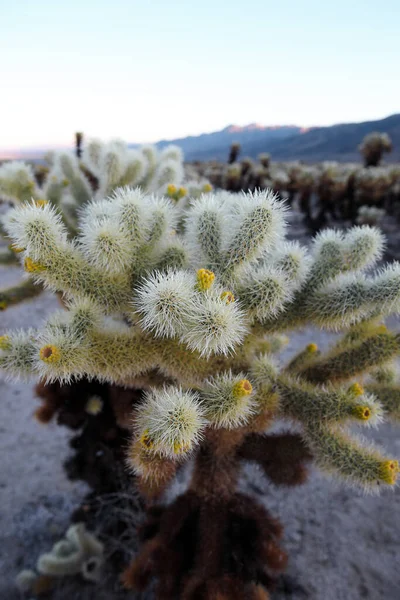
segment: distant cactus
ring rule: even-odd
[[[37,376],[51,384],[89,378],[142,390],[143,395],[131,414],[131,440],[127,450],[126,463],[138,479],[140,491],[148,498],[159,499],[181,464],[191,459],[195,465],[186,491],[170,504],[150,508],[141,551],[122,576],[126,587],[144,589],[153,575],[158,578],[157,598],[244,598],[265,598],[274,577],[284,569],[287,556],[280,547],[281,527],[256,500],[237,491],[239,473],[246,460],[258,463],[266,477],[276,484],[295,485],[305,482],[308,462],[313,458],[322,469],[370,492],[395,485],[399,468],[398,461],[351,432],[348,425],[377,426],[386,416],[398,418],[400,397],[396,376],[390,374],[390,365],[400,352],[400,335],[387,330],[382,321],[386,316],[400,312],[400,264],[389,265],[373,275],[366,274],[382,255],[383,237],[377,228],[356,227],[343,234],[329,229],[316,237],[309,251],[294,242],[285,242],[285,206],[268,190],[238,195],[222,192],[200,196],[182,211],[180,203],[127,187],[114,192],[111,197],[88,204],[79,214],[78,233],[72,244],[60,214],[51,205],[21,205],[7,214],[5,229],[37,282],[66,294],[67,310],[51,317],[42,329],[4,333],[1,342],[0,367],[13,377]],[[309,323],[345,333],[326,354],[311,343],[284,367],[272,356],[284,343],[281,334]],[[267,434],[272,422],[283,417],[297,425],[299,433]],[[103,398],[92,398],[81,407],[92,419],[101,414]]]
[[[232,142],[228,159],[228,164],[232,164],[232,163],[236,162],[240,152],[241,146],[239,142]]]
[[[392,143],[388,134],[376,132],[373,132],[366,135],[359,147],[359,149],[364,159],[365,167],[375,166],[379,166],[382,159],[383,153],[392,152]]]

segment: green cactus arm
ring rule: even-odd
[[[15,286],[5,289],[0,290],[0,311],[12,306],[33,298],[41,294],[43,290],[42,286],[33,282],[31,279],[26,279]]]
[[[345,431],[338,428],[333,429],[323,424],[317,423],[307,427],[304,434],[305,440],[311,449],[318,465],[324,470],[335,473],[351,484],[358,484],[367,491],[377,491],[380,485],[395,485],[399,468],[398,461],[384,456],[379,450],[374,448],[363,440],[350,435]]]
[[[334,350],[326,356],[322,356],[311,365],[303,369],[299,373],[300,376],[310,382],[315,383],[323,383],[328,380],[335,383],[348,380],[360,374],[368,372],[380,365],[384,365],[400,353],[400,336],[382,332],[374,335],[357,344],[342,351]]]
[[[282,416],[301,421],[306,426],[313,423],[342,422],[349,420],[353,420],[359,423],[376,424],[382,420],[382,409],[380,403],[375,400],[373,396],[365,394],[361,386],[355,384],[346,389],[333,389],[311,385],[282,376],[278,378],[275,388],[279,396],[279,406]]]

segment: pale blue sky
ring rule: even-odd
[[[152,141],[217,130],[231,123],[243,125],[248,123],[318,125],[380,118],[400,111],[400,2],[396,0],[339,0],[327,3],[322,0],[147,0],[140,2],[133,0],[0,0],[0,148],[70,143],[74,131],[82,129],[87,135],[105,138],[118,137],[131,141]]]

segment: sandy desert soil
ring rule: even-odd
[[[364,496],[361,492],[338,485],[316,471],[312,472],[309,482],[303,487],[288,491],[268,485],[254,467],[248,467],[240,485],[257,495],[285,525],[285,546],[291,557],[287,572],[273,596],[273,600],[355,600],[366,598],[373,600],[398,600],[400,596],[400,511],[400,489],[385,491],[379,496]],[[85,492],[84,485],[68,482],[62,470],[62,461],[67,455],[68,432],[60,427],[39,425],[31,416],[35,405],[31,384],[16,384],[0,381],[0,440],[1,458],[0,483],[0,600],[16,600],[21,597],[14,586],[14,578],[20,569],[34,566],[38,555],[49,548],[65,531],[68,525],[68,516]],[[6,328],[25,327],[29,324],[39,325],[59,304],[51,294],[47,293],[32,301],[0,313],[0,333]],[[293,335],[285,355],[286,359],[309,341],[314,341],[324,348],[329,342],[329,335],[308,328]],[[400,456],[400,437],[397,429],[388,424],[370,433],[372,437],[395,455]],[[67,600],[113,600],[120,595],[105,594],[87,585],[81,588],[71,587]],[[19,280],[19,269],[0,269],[0,286]],[[400,324],[393,322],[398,330]]]

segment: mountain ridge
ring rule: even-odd
[[[159,141],[155,145],[160,149],[170,144],[178,145],[184,151],[185,161],[226,160],[232,142],[239,142],[241,146],[241,157],[248,156],[255,158],[262,152],[270,153],[273,161],[301,160],[305,162],[316,162],[326,160],[336,160],[342,162],[360,161],[358,146],[365,135],[373,131],[385,132],[392,138],[394,151],[384,157],[387,162],[400,161],[400,113],[377,120],[352,123],[343,123],[327,126],[302,127],[295,125],[277,125],[269,126],[254,122],[244,126],[231,124],[219,131]],[[49,148],[44,146],[18,151],[0,151],[0,159],[13,159],[40,160]],[[141,144],[133,143],[128,146],[135,149]]]

